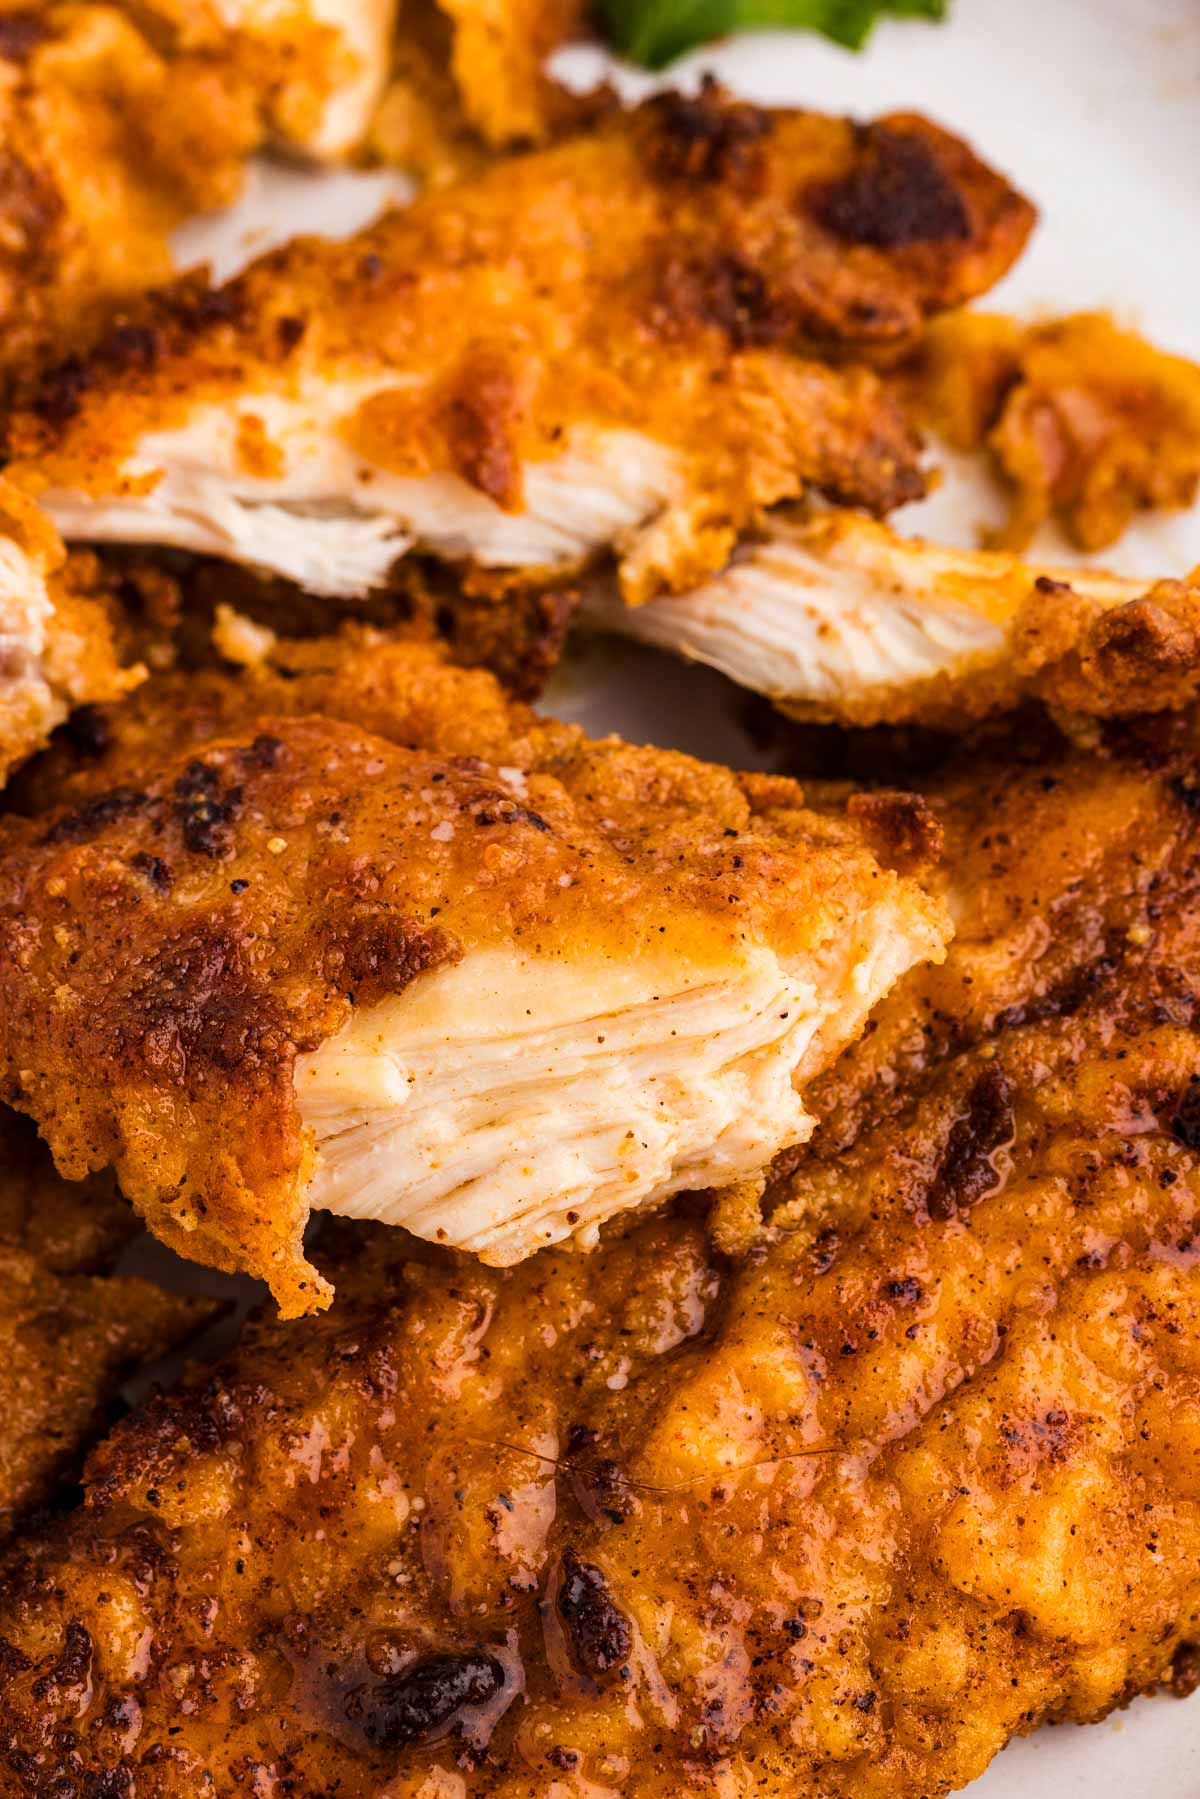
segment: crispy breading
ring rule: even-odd
[[[575,0],[415,0],[402,8],[393,50],[390,80],[371,125],[368,149],[383,161],[410,170],[428,187],[438,188],[479,171],[489,151],[539,146],[616,103],[612,93],[573,95],[550,78],[544,69],[548,55],[588,26],[587,9]]]
[[[524,767],[569,757],[580,740],[579,732],[512,701],[487,673],[457,666],[435,642],[411,641],[371,627],[350,624],[331,637],[286,638],[270,632],[260,657],[247,660],[234,676],[229,667],[178,667],[161,674],[118,703],[88,709],[84,730],[69,732],[23,773],[12,793],[16,808],[32,816],[86,803],[108,789],[136,783],[154,759],[195,753],[211,740],[251,732],[255,718],[317,715],[349,722],[400,745],[456,759],[475,756],[491,764]]]
[[[597,743],[509,703],[485,674],[445,667],[429,647],[367,640],[349,655],[336,643],[299,645],[291,680],[271,665],[201,681],[181,707],[179,677],[157,684],[101,758],[117,785],[75,787],[68,807],[0,821],[0,1087],[38,1122],[68,1176],[110,1164],[155,1231],[186,1255],[261,1274],[290,1313],[327,1301],[299,1241],[310,1203],[382,1215],[503,1262],[675,1189],[745,1179],[809,1129],[801,1089],[859,1029],[872,1003],[917,956],[940,953],[942,918],[913,877],[880,866],[876,827],[805,813],[799,787],[609,740]],[[266,702],[284,689],[287,715]]]
[[[125,0],[128,9],[156,41],[163,44],[172,60],[222,86],[229,95],[237,94],[257,123],[258,138],[322,159],[345,157],[363,141],[387,79],[390,42],[398,5],[396,0],[232,0]]]
[[[371,590],[412,546],[494,568],[566,571],[607,550],[617,553],[626,597],[644,597],[720,566],[756,509],[809,488],[882,512],[924,490],[916,441],[870,371],[809,360],[812,350],[891,351],[913,340],[926,316],[988,287],[1018,254],[1033,220],[1030,206],[959,141],[918,117],[900,115],[864,128],[811,114],[761,111],[709,90],[692,101],[668,94],[549,150],[492,167],[475,181],[428,197],[342,244],[299,239],[217,291],[185,280],[78,360],[48,372],[7,428],[11,475],[40,492],[67,537],[171,543],[263,566],[317,592],[350,596]]]
[[[59,1484],[77,1474],[85,1451],[109,1422],[122,1380],[144,1362],[156,1359],[189,1336],[215,1314],[208,1302],[166,1294],[143,1280],[111,1277],[107,1273],[119,1249],[136,1231],[136,1218],[107,1175],[75,1185],[62,1181],[28,1121],[0,1109],[0,1539],[6,1538],[22,1513],[51,1498]]]
[[[40,748],[76,706],[113,700],[137,685],[146,670],[122,655],[113,588],[93,556],[85,552],[67,553],[50,523],[21,491],[0,478],[0,788],[14,765]]]
[[[173,273],[168,234],[190,214],[229,203],[239,191],[246,159],[268,136],[317,154],[341,154],[362,137],[383,79],[391,6],[387,0],[358,0],[334,17],[317,3],[218,5],[211,0],[136,0],[110,5],[70,0],[6,0],[0,13],[0,364],[8,380],[26,372],[32,359],[61,356],[101,327],[117,305]]]
[[[583,616],[600,628],[654,644],[717,668],[798,719],[862,726],[909,723],[954,730],[1029,699],[1095,717],[1186,705],[1200,687],[1200,575],[1151,585],[1094,570],[1031,565],[1003,552],[961,551],[906,536],[855,513],[825,512],[806,520],[770,517],[723,569],[694,590],[628,607],[605,580],[591,583]]]
[[[261,1769],[305,1792],[545,1799],[592,1786],[653,1799],[926,1799],[972,1780],[1009,1738],[1048,1718],[1093,1719],[1187,1667],[1200,1624],[1200,1275],[1200,1070],[1195,866],[1179,863],[1158,883],[1152,933],[1070,1013],[1007,1022],[985,1045],[950,1056],[849,1153],[832,1143],[774,1191],[768,1234],[741,1263],[716,1252],[694,1208],[610,1233],[587,1264],[545,1254],[503,1274],[411,1245],[398,1233],[342,1231],[335,1310],[296,1326],[258,1322],[232,1361],[135,1413],[91,1458],[84,1507],[12,1559],[0,1600],[0,1737],[20,1799],[46,1794],[63,1757],[76,1779],[135,1785],[140,1799],[184,1799],[202,1773],[217,1794],[236,1792]],[[987,932],[987,896],[978,891],[963,920],[968,936]],[[1196,852],[1195,814],[1175,799],[1175,834]],[[1075,803],[1062,792],[1060,829],[1069,834]]]
[[[238,190],[244,158],[255,145],[254,114],[202,69],[178,65],[158,50],[119,7],[49,1],[39,5],[9,5],[0,11],[0,315],[3,368],[13,373],[25,370],[33,357],[63,351],[96,327],[116,302],[172,273],[167,234],[191,211],[228,202]]]
[[[1012,494],[1011,518],[993,540],[1000,547],[1022,550],[1045,519],[1059,518],[1079,548],[1095,552],[1117,541],[1140,510],[1191,506],[1200,485],[1200,366],[1182,357],[1166,354],[1102,314],[1082,314],[1025,327],[1001,316],[965,314],[937,322],[930,330],[913,369],[902,379],[922,417],[961,450],[987,447]]]
[[[1199,866],[1195,842],[1197,717],[1194,710],[1149,721],[1115,721],[1085,747],[1075,747],[1040,720],[1018,720],[996,740],[954,751],[928,774],[910,770],[905,777],[941,825],[945,854],[929,878],[947,902],[956,932],[944,963],[906,975],[876,1009],[860,1042],[814,1085],[813,1096],[824,1145],[849,1145],[870,1122],[887,1116],[947,1056],[965,1049],[982,1056],[997,1034],[1017,1023],[1072,1015],[1091,993],[1135,984],[1145,948],[1154,938],[1165,895],[1189,896]],[[836,782],[826,792],[833,804],[846,804],[846,786]],[[889,759],[885,748],[879,762],[886,780]],[[827,794],[817,786],[810,797],[822,804]]]

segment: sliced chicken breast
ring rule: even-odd
[[[8,429],[13,476],[37,491],[68,537],[181,545],[249,562],[331,595],[357,596],[384,582],[393,563],[415,544],[448,558],[532,573],[572,570],[605,550],[615,553],[627,598],[687,586],[721,565],[758,509],[812,489],[881,513],[923,491],[918,442],[874,375],[812,360],[813,347],[889,351],[914,339],[928,315],[984,289],[1008,267],[1028,235],[1033,210],[961,143],[919,118],[899,117],[862,130],[818,115],[761,112],[709,90],[693,101],[667,94],[553,149],[497,166],[340,244],[299,240],[216,292],[186,280],[77,361],[49,373]]]
[[[428,649],[382,644],[337,686],[321,673],[288,716],[258,714],[251,679],[240,715],[234,675],[221,729],[182,748],[174,682],[165,683],[161,732],[152,727],[153,682],[116,786],[73,791],[71,808],[6,822],[0,842],[0,1090],[36,1119],[67,1175],[110,1164],[153,1228],[184,1254],[264,1276],[289,1314],[324,1303],[327,1292],[302,1255],[301,1235],[311,1205],[383,1220],[504,1264],[576,1235],[588,1243],[604,1218],[679,1190],[751,1177],[811,1129],[803,1088],[862,1027],[871,1006],[914,961],[939,954],[948,926],[913,874],[884,866],[896,834],[879,815],[817,817],[792,782],[736,774],[661,751],[600,742],[506,704],[485,675],[440,667]],[[472,721],[463,701],[487,688],[476,740],[483,755],[462,754]],[[332,715],[387,724],[384,690],[397,696],[391,738]]]
[[[721,573],[692,591],[629,607],[609,584],[597,582],[587,596],[584,615],[597,627],[668,649],[716,668],[799,719],[862,725],[909,722],[952,727],[1033,697],[1086,713],[1111,714],[1185,703],[1200,680],[1200,583],[1147,584],[1091,569],[1038,567],[1006,554],[954,550],[908,537],[857,514],[822,514],[806,522],[775,521],[768,536],[742,546]]]

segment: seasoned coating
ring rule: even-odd
[[[309,1204],[377,1216],[504,1263],[574,1233],[586,1244],[604,1217],[688,1186],[724,1185],[760,1171],[778,1150],[808,1134],[802,1086],[859,1031],[871,1005],[916,957],[940,953],[944,922],[913,876],[889,871],[886,823],[808,815],[795,783],[733,773],[665,752],[588,739],[510,705],[485,674],[446,668],[429,647],[365,642],[339,665],[337,644],[297,646],[292,681],[276,668],[198,681],[189,714],[176,677],[153,689],[101,760],[121,778],[101,791],[78,782],[65,807],[5,821],[0,842],[0,1088],[35,1119],[70,1177],[110,1164],[156,1233],[189,1256],[262,1275],[289,1313],[328,1301],[300,1246]],[[289,713],[246,710],[285,687]]]
[[[301,1792],[556,1799],[578,1786],[654,1799],[926,1799],[969,1782],[1010,1737],[1049,1717],[1087,1721],[1175,1674],[1183,1691],[1200,1617],[1198,1204],[1200,1200],[1194,815],[1177,799],[1181,860],[1159,884],[1152,932],[1072,1011],[1000,1027],[987,1045],[952,1056],[850,1152],[815,1150],[773,1195],[770,1230],[745,1262],[717,1254],[692,1207],[612,1233],[587,1264],[545,1254],[503,1274],[409,1244],[400,1233],[342,1231],[338,1305],[321,1320],[253,1326],[234,1360],[132,1415],[91,1458],[83,1508],[11,1559],[0,1602],[0,1742],[14,1799],[48,1795],[59,1770],[149,1799],[183,1799],[202,1777],[215,1799],[267,1778]]]
[[[810,487],[881,513],[923,491],[916,441],[871,372],[804,359],[810,351],[891,352],[913,341],[927,315],[987,288],[1015,259],[1031,226],[1032,208],[956,139],[912,115],[861,128],[813,114],[762,112],[709,90],[693,101],[666,95],[555,148],[491,168],[474,182],[428,197],[343,244],[298,240],[215,292],[187,279],[100,342],[90,354],[49,371],[9,425],[10,474],[41,492],[68,538],[172,543],[264,567],[319,593],[354,596],[377,586],[411,547],[492,568],[568,570],[607,550],[617,553],[626,598],[646,597],[719,566],[756,510]]]
[[[947,1057],[966,1049],[983,1058],[998,1034],[1020,1023],[1072,1016],[1091,994],[1133,984],[1165,904],[1184,904],[1192,890],[1196,809],[1195,779],[1198,720],[1195,710],[1149,720],[1116,720],[1075,748],[1042,720],[1018,719],[998,739],[953,753],[943,765],[909,780],[942,829],[944,854],[930,878],[947,903],[956,931],[944,963],[904,976],[873,1014],[863,1038],[816,1083],[812,1095],[826,1151],[851,1144],[869,1123],[885,1118]],[[810,795],[816,803],[845,803],[843,784]]]
[[[1094,552],[1115,543],[1142,509],[1190,507],[1200,485],[1200,367],[1184,358],[1164,353],[1102,314],[1081,314],[1024,328],[1002,316],[964,314],[931,327],[911,375],[918,413],[959,449],[987,447],[1012,495],[1011,518],[994,539],[998,547],[1022,550],[1045,519],[1057,517],[1080,548]]]
[[[540,146],[617,103],[609,92],[575,96],[548,77],[544,67],[549,54],[589,26],[588,9],[575,0],[415,0],[401,9],[399,30],[394,37],[390,79],[370,128],[369,151],[381,161],[408,169],[428,187],[439,188],[481,170],[490,151]]]
[[[137,0],[111,5],[63,0],[6,0],[0,8],[0,367],[7,383],[37,358],[55,357],[96,332],[120,303],[173,273],[168,234],[193,212],[226,205],[237,196],[247,157],[269,137],[314,155],[343,155],[363,136],[382,85],[393,5],[387,0],[357,0],[332,10],[315,0],[218,4],[213,0]]]
[[[830,512],[800,522],[781,515],[739,548],[726,568],[694,590],[627,607],[608,583],[595,582],[584,613],[597,627],[654,644],[715,667],[800,720],[862,726],[912,724],[952,731],[1030,699],[1088,716],[1111,716],[1186,705],[1200,688],[1200,570],[1185,582],[1124,580],[1100,571],[1029,565],[1008,554],[960,551],[905,536],[858,514]]]
[[[82,551],[68,557],[51,524],[22,492],[0,479],[0,787],[14,765],[44,745],[52,732],[76,706],[111,701],[138,684],[146,670],[122,656],[113,590],[93,557]]]
[[[44,2],[0,7],[0,365],[6,375],[86,334],[124,297],[171,274],[167,234],[190,212],[232,200],[239,184],[242,162],[257,141],[253,116],[201,68],[173,63],[117,6]]]
[[[259,137],[321,159],[345,157],[362,142],[387,79],[390,40],[397,11],[396,0],[268,0],[138,0],[129,0],[130,9],[177,63],[206,72],[256,117]]]
[[[106,1271],[136,1227],[134,1215],[106,1175],[73,1186],[56,1175],[48,1152],[26,1120],[0,1109],[0,1540],[7,1537],[22,1514],[51,1498],[63,1481],[77,1475],[85,1451],[109,1422],[121,1382],[140,1365],[169,1351],[214,1315],[208,1302],[166,1294],[143,1280],[110,1277]]]
[[[119,703],[89,707],[81,728],[65,733],[16,782],[12,797],[17,808],[33,817],[67,806],[81,806],[110,789],[136,783],[153,759],[195,753],[213,739],[253,733],[255,719],[266,716],[303,718],[312,715],[345,721],[401,746],[452,758],[475,756],[488,763],[523,768],[569,760],[582,740],[580,732],[510,699],[489,674],[457,665],[437,643],[408,640],[377,629],[350,624],[335,635],[291,639],[270,633],[258,642],[263,654],[246,659],[235,675],[227,666],[175,667],[146,683]]]

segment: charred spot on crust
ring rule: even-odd
[[[874,851],[881,864],[901,874],[908,874],[935,864],[942,855],[944,835],[940,822],[929,804],[921,796],[895,791],[880,790],[852,795],[846,811],[866,827]]]
[[[82,843],[98,835],[111,824],[144,808],[149,802],[149,795],[143,790],[127,785],[120,785],[92,799],[77,809],[63,815],[39,840],[44,845],[52,845]]]
[[[92,378],[84,362],[75,354],[46,369],[31,400],[31,409],[37,418],[52,429],[61,429],[73,420],[81,410],[84,396],[91,384]]]
[[[862,134],[860,158],[846,177],[815,192],[810,199],[811,212],[821,225],[843,241],[885,249],[901,248],[914,244],[969,240],[972,234],[971,218],[964,198],[929,146],[919,138],[881,124],[868,127]]]
[[[260,733],[248,748],[240,753],[240,760],[244,769],[255,772],[275,769],[279,766],[285,755],[285,744],[280,737],[265,733]]]
[[[1121,958],[1115,943],[1093,959],[1067,971],[1063,978],[1049,986],[1043,994],[1028,1001],[1002,1009],[995,1017],[994,1028],[999,1032],[1028,1025],[1041,1023],[1049,1019],[1072,1016],[1109,981],[1120,965]]]
[[[129,1058],[168,1082],[203,1084],[215,1073],[222,1079],[235,1079],[243,1090],[289,1080],[296,1037],[282,1008],[252,975],[238,939],[217,920],[204,920],[177,934],[157,955],[140,965],[131,984],[114,989],[112,1004],[96,1022],[97,1051],[125,1062]]]
[[[582,1561],[572,1548],[564,1552],[557,1607],[575,1662],[582,1672],[598,1680],[627,1660],[632,1648],[632,1634],[628,1621],[613,1599],[603,1572],[593,1564]]]
[[[1193,1076],[1190,1084],[1177,1099],[1170,1121],[1171,1135],[1188,1150],[1200,1150],[1200,1076]]]
[[[86,1684],[90,1676],[93,1651],[92,1639],[82,1622],[75,1618],[66,1625],[62,1652],[57,1662],[32,1684],[32,1696],[37,1702],[54,1704],[68,1693],[75,1692]]]
[[[345,1697],[344,1709],[347,1719],[358,1727],[370,1747],[389,1751],[431,1741],[448,1730],[466,1708],[484,1704],[502,1690],[505,1677],[501,1662],[481,1650],[463,1653],[430,1655],[414,1663],[402,1673],[354,1690]]]
[[[275,330],[278,343],[282,352],[288,353],[299,345],[306,333],[307,321],[300,317],[288,315],[279,318],[276,322]]]
[[[98,339],[83,360],[74,353],[40,371],[28,402],[30,412],[52,430],[62,429],[79,414],[88,390],[115,375],[129,376],[153,369],[173,342],[187,341],[201,335],[207,328],[236,321],[245,309],[238,283],[214,290],[199,274],[148,294],[136,317],[118,317]]]
[[[51,32],[49,20],[33,8],[20,8],[0,14],[0,58],[12,62],[20,63],[25,61],[36,47],[49,39]]]
[[[479,808],[473,813],[476,825],[482,827],[501,825],[526,824],[541,833],[549,833],[553,827],[540,815],[501,793],[488,793],[477,797],[473,804]]]
[[[916,1304],[923,1298],[923,1289],[919,1280],[912,1276],[904,1276],[889,1280],[886,1289],[889,1297],[898,1303],[907,1304]]]
[[[145,852],[138,852],[132,859],[130,865],[135,871],[145,876],[150,886],[160,893],[168,892],[173,884],[173,877],[169,866],[163,859]]]
[[[190,852],[218,860],[233,853],[232,826],[240,815],[243,803],[243,787],[236,783],[222,789],[220,769],[199,759],[193,759],[175,783],[178,816],[185,846]]]
[[[126,321],[114,325],[101,341],[100,352],[108,362],[119,365],[126,370],[147,369],[153,366],[159,355],[160,341],[159,334],[152,326]]]
[[[1000,1070],[992,1066],[977,1078],[968,1097],[966,1111],[953,1125],[926,1203],[929,1217],[944,1222],[977,1202],[998,1186],[1001,1179],[994,1165],[995,1152],[1012,1141],[1014,1130],[1012,1095],[1008,1081]]]
[[[656,323],[666,336],[683,326],[705,326],[718,329],[735,349],[766,346],[780,341],[793,329],[794,321],[790,309],[782,304],[759,269],[736,251],[721,252],[699,265],[669,261],[662,278],[655,310]]]
[[[1186,1641],[1179,1644],[1172,1657],[1168,1685],[1172,1695],[1178,1698],[1188,1698],[1200,1685],[1200,1644]]]
[[[419,974],[444,962],[457,959],[459,945],[443,931],[418,929],[411,921],[383,908],[376,908],[362,902],[353,902],[350,911],[332,912],[326,919],[320,969],[329,985],[351,992],[356,1001],[364,1003],[403,991]]]
[[[711,76],[706,76],[698,94],[691,97],[672,91],[650,100],[644,109],[652,128],[646,144],[646,159],[651,172],[662,180],[714,183],[726,182],[740,189],[755,186],[761,177],[763,142],[775,128],[771,114],[751,104],[732,100]]]

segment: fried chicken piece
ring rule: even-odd
[[[362,0],[332,9],[315,0],[290,0],[282,6],[255,0],[131,0],[125,5],[9,2],[0,8],[0,317],[3,367],[11,375],[94,334],[120,303],[173,273],[168,234],[190,214],[230,203],[241,186],[246,158],[268,138],[321,157],[345,154],[362,138],[382,87],[393,8],[389,0]]]
[[[109,587],[94,558],[82,551],[68,557],[51,524],[19,489],[0,479],[0,787],[15,764],[44,745],[52,732],[76,706],[113,700],[135,686],[146,672],[139,664],[128,665],[121,654]]]
[[[38,1123],[68,1176],[110,1164],[154,1231],[186,1255],[262,1275],[290,1314],[328,1299],[300,1247],[309,1205],[381,1219],[505,1264],[573,1234],[588,1243],[605,1217],[686,1187],[728,1184],[753,1174],[809,1129],[802,1088],[860,1028],[872,1004],[917,957],[940,953],[944,923],[914,876],[886,871],[870,847],[887,839],[877,826],[806,814],[795,783],[735,774],[670,753],[589,739],[510,704],[487,676],[443,665],[428,646],[366,642],[341,661],[337,644],[298,646],[313,673],[212,677],[182,710],[178,679],[147,697],[117,757],[118,785],[74,794],[69,808],[0,826],[0,1085]],[[286,688],[286,712],[263,705]]]
[[[81,1511],[12,1558],[0,1598],[0,1747],[20,1799],[46,1793],[62,1757],[76,1778],[135,1786],[140,1799],[183,1799],[202,1774],[217,1793],[236,1792],[262,1768],[304,1792],[541,1799],[595,1787],[656,1799],[924,1799],[972,1780],[1009,1738],[1045,1718],[1093,1719],[1171,1676],[1200,1630],[1200,1288],[1196,1252],[1200,1207],[1200,959],[1192,883],[1160,885],[1154,937],[1072,1015],[1007,1026],[987,1046],[944,1061],[918,1096],[849,1153],[817,1157],[779,1191],[766,1240],[741,1264],[715,1253],[693,1208],[612,1231],[588,1263],[544,1254],[502,1273],[412,1245],[400,1232],[343,1232],[336,1309],[294,1327],[259,1322],[232,1361],[134,1414],[92,1457]]]
[[[860,352],[910,343],[928,314],[984,289],[1011,264],[1031,226],[1032,208],[956,139],[907,114],[864,128],[810,114],[762,112],[709,91],[693,101],[667,94],[553,149],[493,168],[474,182],[418,202],[344,244],[298,240],[215,292],[186,280],[85,358],[49,373],[9,427],[10,473],[38,490],[68,538],[169,543],[252,563],[323,594],[361,595],[412,546],[488,568],[567,572],[607,549],[617,555],[625,597],[646,597],[720,566],[756,509],[811,488],[881,513],[923,491],[916,441],[871,372],[804,359],[811,347]]]
[[[1124,985],[1157,935],[1164,893],[1191,903],[1198,867],[1195,843],[1198,718],[1194,710],[1149,721],[1118,720],[1085,747],[1075,747],[1042,722],[1018,719],[998,740],[957,751],[927,775],[906,776],[941,828],[945,854],[929,878],[946,903],[956,930],[944,962],[904,976],[874,1011],[862,1039],[811,1090],[825,1148],[850,1145],[870,1123],[884,1119],[945,1058],[966,1049],[983,1060],[996,1036],[1016,1024],[1072,1016],[1093,992]],[[845,784],[812,790],[812,801],[846,804]],[[850,799],[853,808],[870,804],[870,794]]]
[[[0,355],[5,372],[23,371],[31,361],[89,334],[117,301],[171,274],[168,234],[188,213],[232,200],[255,137],[252,117],[204,71],[171,63],[118,7],[43,3],[0,7],[0,299]]]
[[[247,734],[258,717],[322,717],[351,723],[402,746],[457,759],[478,758],[493,765],[523,768],[569,759],[581,740],[578,731],[514,703],[489,674],[452,664],[442,646],[348,623],[336,636],[290,639],[267,632],[258,638],[259,655],[247,655],[236,673],[224,666],[176,667],[154,678],[118,704],[89,708],[82,729],[65,733],[20,776],[12,791],[13,807],[34,819],[67,806],[82,808],[111,789],[136,784],[155,760],[195,754],[214,739]]]
[[[0,1110],[0,1540],[7,1536],[22,1513],[50,1498],[63,1480],[76,1474],[86,1450],[107,1424],[122,1380],[141,1364],[165,1354],[214,1316],[207,1301],[170,1296],[143,1280],[105,1277],[121,1246],[136,1231],[136,1218],[108,1176],[95,1176],[75,1186],[56,1175],[48,1152],[27,1120]]]
[[[544,72],[548,56],[568,40],[581,34],[589,22],[586,8],[574,0],[417,0],[401,9],[400,30],[394,40],[390,81],[370,128],[369,149],[384,162],[409,169],[428,187],[439,188],[480,171],[490,151],[540,146],[616,103],[612,94],[573,95]]]
[[[1062,709],[1101,717],[1185,705],[1200,688],[1200,574],[1151,586],[1098,571],[1033,566],[1005,554],[954,550],[905,536],[854,513],[823,513],[807,521],[775,520],[762,537],[744,543],[724,570],[693,591],[628,607],[608,583],[594,583],[583,615],[599,628],[657,645],[716,668],[796,718],[860,726],[911,723],[951,730],[1033,698]]]
[[[323,160],[348,156],[364,139],[386,83],[391,36],[397,12],[396,0],[240,0],[129,0],[128,8],[154,38],[167,45],[172,59],[210,70],[231,90],[245,96],[258,120],[259,136]]]
[[[108,1171],[76,1183],[64,1181],[54,1170],[52,1159],[31,1121],[5,1108],[0,1108],[0,1240],[29,1254],[43,1268],[57,1275],[108,1272],[120,1251],[139,1229],[136,1216]]]
[[[1200,366],[1163,352],[1101,314],[1081,314],[1023,329],[1010,319],[966,314],[938,322],[927,335],[912,380],[919,412],[958,449],[988,447],[1013,495],[1011,518],[995,539],[996,545],[1020,551],[1047,518],[1058,517],[1080,549],[1096,552],[1116,542],[1141,509],[1190,507],[1200,486]]]

